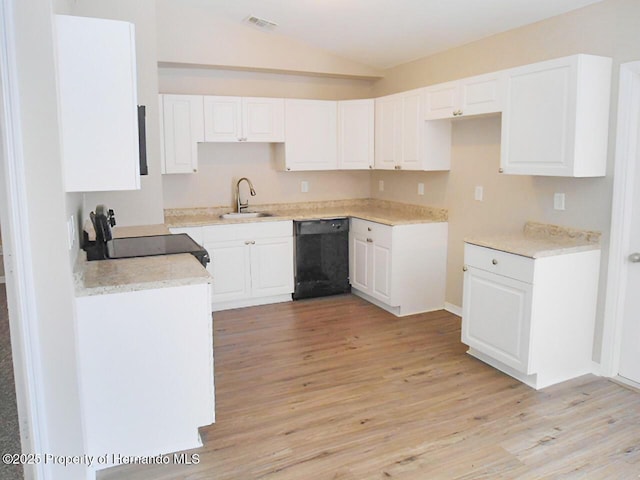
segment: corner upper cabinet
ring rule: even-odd
[[[209,96],[204,96],[204,125],[206,142],[284,142],[284,100],[280,98]]]
[[[451,140],[450,136],[451,126],[449,122],[425,122],[424,115],[425,89],[418,89],[378,98],[375,102],[375,169],[412,170],[450,170],[450,158]]]
[[[445,119],[502,112],[503,106],[503,99],[504,83],[506,79],[506,72],[502,71],[468,78],[431,86],[425,89],[425,120]]]
[[[338,153],[338,169],[346,170],[363,169],[372,169],[374,164],[374,114],[375,104],[373,99],[339,101],[337,105],[338,109],[338,129],[337,133]]]
[[[160,96],[161,124],[161,140],[162,174],[193,173],[197,171],[197,142],[204,142],[203,107],[203,97],[195,95],[171,95],[165,94]]]
[[[579,177],[589,177],[604,176],[606,168],[611,72],[612,62],[610,58],[581,54],[507,70],[506,98],[502,121],[501,172],[509,174]]]
[[[285,99],[285,142],[283,146],[279,146],[279,156],[286,171],[307,170],[337,170],[337,101],[289,99]]]
[[[65,188],[67,192],[131,190],[140,188],[137,110],[137,87],[134,25],[127,22],[84,17],[57,15],[55,19],[57,72],[59,91],[58,95]]]

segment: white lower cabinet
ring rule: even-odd
[[[389,226],[352,217],[349,232],[350,279],[353,293],[366,299],[399,316],[414,314],[444,308],[447,241],[448,226],[447,222]]]
[[[596,250],[545,257],[535,259],[465,243],[465,264],[462,325],[462,342],[470,347],[468,353],[535,388],[541,388],[591,372],[591,361],[597,292],[600,251]]]
[[[211,261],[207,267],[213,277],[212,300],[212,310],[216,311],[247,306],[289,301],[294,290],[293,245],[293,221],[274,221],[270,222],[240,223],[197,227],[171,228],[171,233],[187,233],[208,251]]]
[[[117,464],[120,456],[148,456],[196,448],[202,445],[197,429],[215,421],[213,338],[209,283],[198,284],[82,297],[76,297],[76,324],[81,410],[85,435],[85,453],[89,455],[108,455],[107,462],[91,467],[98,469]]]

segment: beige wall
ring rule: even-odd
[[[157,0],[158,48],[158,61],[163,62],[224,67],[286,71],[312,74],[358,76],[379,76],[381,72],[377,69],[342,58],[321,49],[315,48],[280,35],[276,32],[265,32],[249,25],[231,22],[217,17],[204,7],[195,7],[173,0]]]
[[[250,199],[251,203],[281,203],[295,201],[310,201],[369,197],[370,191],[369,172],[288,172],[278,171],[273,146],[268,144],[199,144],[198,159],[199,163],[198,174],[163,175],[164,208],[203,206],[233,205],[233,183],[246,175],[254,182],[258,195]],[[175,68],[162,68],[159,73],[160,91],[164,93],[203,94],[331,99],[370,98],[373,82],[365,80],[213,69]],[[300,193],[300,184],[302,180],[309,181],[309,193]]]
[[[175,208],[199,206],[233,206],[235,201],[234,193],[237,180],[242,177],[248,177],[254,185],[257,195],[249,198],[250,204],[281,203],[369,197],[370,191],[369,171],[339,172],[335,171],[319,172],[285,172],[277,170],[273,145],[258,143],[231,144],[227,143],[199,144],[199,169],[197,174],[164,175],[164,208]],[[309,193],[300,193],[300,184],[303,180],[309,182]],[[242,186],[243,201],[247,192],[246,186]]]
[[[452,147],[452,168],[449,174],[438,173],[376,172],[372,173],[372,193],[375,197],[407,202],[442,205],[451,211],[447,289],[447,302],[460,306],[462,296],[462,243],[465,236],[482,232],[492,233],[519,229],[526,220],[531,220],[602,231],[604,235],[594,357],[599,360],[601,346],[612,191],[612,179],[618,75],[620,62],[640,59],[638,28],[640,24],[640,3],[636,0],[609,0],[531,25],[490,37],[452,50],[391,69],[374,87],[375,95],[381,95],[515,66],[577,53],[587,53],[609,56],[614,58],[608,164],[608,176],[603,178],[584,179],[498,175],[500,151],[500,118],[486,118],[454,121]],[[555,192],[566,193],[566,211],[553,211],[552,197]],[[485,188],[485,202],[473,201],[474,188],[477,184]],[[420,198],[415,192],[418,179],[425,182],[426,195]],[[379,179],[385,180],[385,192],[379,192],[377,186]]]

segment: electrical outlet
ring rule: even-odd
[[[553,202],[555,211],[556,210],[565,210],[565,194],[563,193],[555,193],[554,195]]]
[[[379,180],[378,184],[378,188],[380,192],[384,191],[384,182],[383,180]]]
[[[301,192],[303,193],[307,193],[309,190],[309,185],[308,181],[301,181]]]
[[[476,186],[475,188],[475,192],[474,197],[476,201],[483,201],[483,186]]]
[[[418,195],[424,195],[424,183],[418,183]]]
[[[70,250],[74,247],[75,243],[76,229],[75,223],[75,219],[74,215],[71,215],[67,222],[68,234],[68,240],[69,250]]]

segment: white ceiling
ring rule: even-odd
[[[264,18],[279,24],[274,32],[329,51],[339,56],[377,68],[386,68],[420,58],[492,35],[592,4],[602,0],[174,0],[180,3],[204,7],[231,21],[241,22],[250,15]]]

